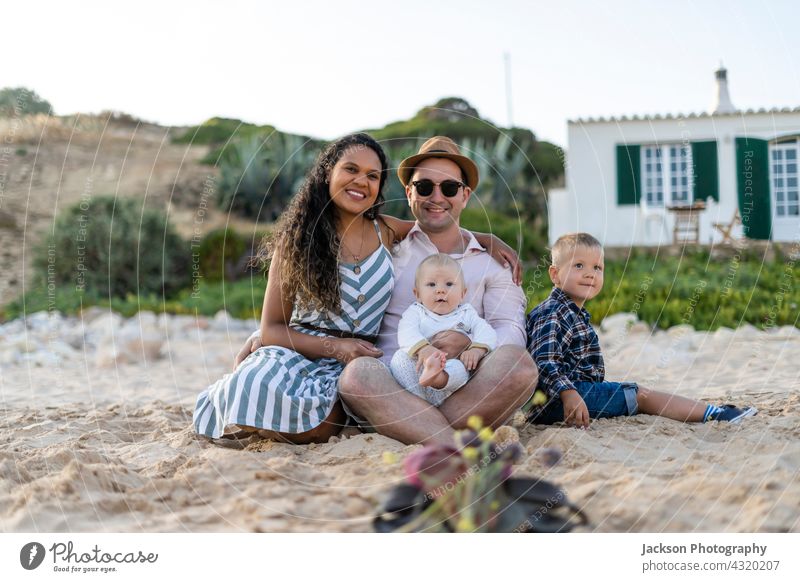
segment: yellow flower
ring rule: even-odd
[[[483,426],[481,417],[477,415],[473,415],[468,418],[467,422],[467,426],[475,431],[479,431]]]
[[[497,500],[495,500],[491,502],[490,507],[491,510],[494,511],[498,510],[500,507],[500,502]]]
[[[462,516],[459,520],[456,526],[456,531],[460,533],[467,533],[472,532],[476,529],[476,525],[474,521],[466,516]]]
[[[395,464],[399,461],[399,457],[396,453],[389,451],[384,451],[382,455],[382,459],[385,464],[390,465]]]
[[[486,427],[482,428],[478,433],[478,436],[482,441],[487,442],[492,440],[494,433],[491,427]]]
[[[542,391],[538,390],[533,394],[532,403],[537,406],[544,405],[547,401],[547,396]]]
[[[473,447],[469,447],[462,450],[462,456],[469,461],[473,461],[477,460],[478,456],[478,449]]]

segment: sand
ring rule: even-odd
[[[100,357],[109,337],[91,329],[90,321],[41,317],[27,327],[20,320],[0,327],[0,531],[7,532],[228,532],[370,532],[372,516],[390,487],[401,479],[401,466],[382,461],[385,450],[403,456],[416,449],[379,435],[359,434],[318,445],[294,446],[252,439],[216,444],[194,435],[189,425],[196,393],[229,370],[233,355],[246,337],[250,322],[161,318],[163,342],[156,351],[129,358]],[[540,476],[560,484],[591,518],[588,532],[768,532],[800,530],[800,406],[796,357],[800,349],[800,331],[790,327],[761,332],[750,327],[706,333],[682,327],[655,334],[639,323],[629,331],[620,325],[601,335],[610,379],[626,379],[689,396],[758,406],[760,414],[738,426],[724,424],[688,425],[648,416],[595,421],[587,432],[565,427],[517,426],[527,454],[516,468],[517,475]],[[559,447],[564,457],[554,468],[545,468],[540,453],[544,447]],[[95,329],[103,316],[94,313]],[[43,355],[53,343],[52,357]]]

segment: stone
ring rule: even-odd
[[[107,311],[102,315],[90,322],[87,326],[87,332],[93,337],[97,339],[109,338],[119,332],[124,321],[122,316],[111,311]]]
[[[665,332],[669,337],[674,338],[680,338],[688,334],[692,334],[696,330],[694,330],[693,326],[686,324],[682,324],[671,327]]]
[[[627,331],[630,327],[638,321],[638,317],[633,313],[626,313],[615,313],[604,318],[600,326],[602,331],[608,333]]]

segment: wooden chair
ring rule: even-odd
[[[722,234],[722,244],[734,244],[734,239],[732,232],[735,227],[742,224],[741,218],[738,209],[736,209],[730,222],[726,223],[712,223],[712,226]]]

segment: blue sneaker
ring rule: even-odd
[[[720,411],[716,414],[712,414],[708,420],[712,420],[724,422],[728,422],[732,424],[738,424],[744,419],[756,415],[758,412],[757,408],[753,407],[748,407],[744,409],[741,409],[729,404],[727,404],[720,407]]]

